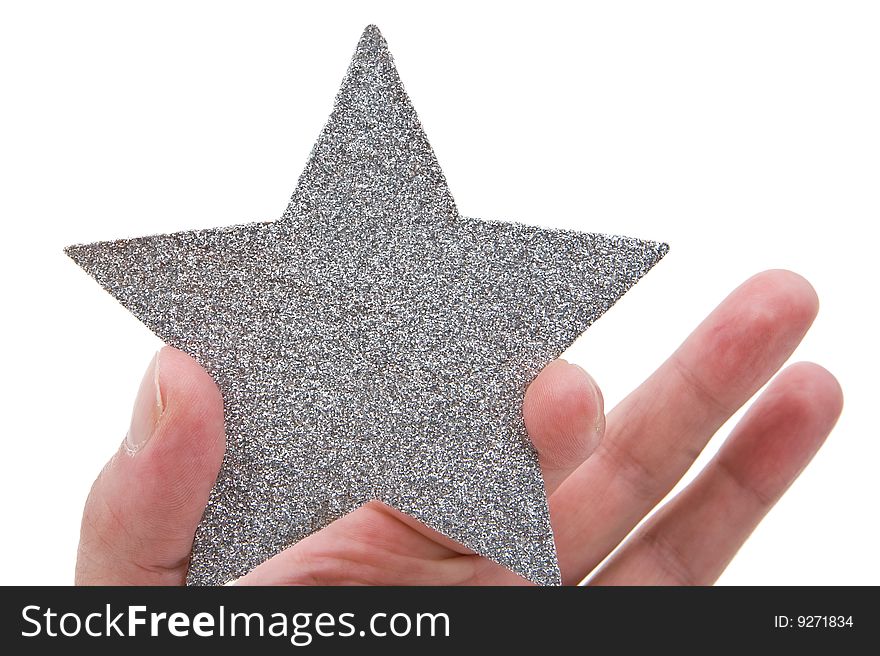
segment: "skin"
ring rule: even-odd
[[[818,311],[817,294],[806,280],[789,271],[759,273],[736,289],[705,319],[663,365],[606,416],[599,388],[585,371],[560,359],[548,365],[527,390],[523,409],[526,425],[542,463],[563,578],[574,585],[589,577],[594,584],[710,584],[716,580],[748,536],[812,458],[833,427],[842,409],[842,392],[833,375],[814,363],[796,363],[776,374],[806,333]],[[224,454],[222,399],[214,383],[196,361],[168,346],[157,356],[160,366],[149,369],[136,403],[132,429],[149,437],[134,455],[123,446],[96,479],[85,506],[76,569],[77,584],[183,585],[192,541]],[[378,502],[369,503],[274,557],[238,580],[236,584],[347,584],[396,585],[523,584],[528,582],[498,565],[480,557],[416,521]],[[698,477],[634,532],[634,528],[667,495],[722,424],[775,375]]]

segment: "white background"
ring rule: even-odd
[[[133,393],[159,341],[61,253],[66,244],[278,218],[324,122],[361,30],[370,22],[380,25],[463,214],[668,241],[671,254],[575,344],[570,357],[589,369],[604,389],[609,408],[649,373],[732,288],[756,271],[788,267],[811,279],[823,301],[820,316],[793,359],[819,361],[839,377],[847,400],[842,420],[821,453],[751,538],[720,581],[727,584],[880,584],[878,511],[877,348],[877,224],[880,206],[880,18],[875,2],[734,2],[547,3],[346,3],[3,3],[0,14],[0,272],[2,276],[2,437],[0,583],[70,583],[82,506],[90,483],[126,432]],[[717,448],[724,429],[700,460]]]

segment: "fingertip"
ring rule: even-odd
[[[778,377],[773,386],[779,385],[791,400],[791,405],[797,408],[801,415],[809,418],[818,423],[826,424],[828,433],[842,412],[844,401],[843,391],[838,379],[829,371],[817,363],[802,361],[788,366]]]
[[[223,401],[219,388],[204,368],[189,355],[173,347],[164,346],[157,355],[158,371],[157,379],[164,409],[158,430],[167,434],[172,427],[174,436],[181,440],[195,440],[201,448],[212,446],[224,433]]]
[[[787,318],[796,320],[808,326],[818,314],[819,306],[819,297],[813,285],[803,276],[793,271],[785,269],[770,269],[755,275],[745,282],[742,287],[748,288],[752,293],[757,293],[759,298],[768,306],[768,310],[783,314]]]
[[[734,411],[743,400],[755,392],[787,359],[803,338],[818,313],[818,298],[811,284],[799,274],[785,270],[769,270],[751,277],[731,293],[685,342],[674,357],[676,363],[683,364],[686,371],[698,374],[689,378],[699,378],[700,387],[709,391],[712,404],[726,413]]]
[[[549,364],[528,388],[525,396],[523,408],[524,421],[530,437],[537,451],[547,479],[548,472],[569,472],[581,464],[597,447],[603,435],[605,426],[604,402],[598,386],[593,379],[583,368],[560,359]]]
[[[560,389],[564,394],[563,410],[567,409],[569,416],[581,416],[588,422],[591,429],[591,439],[595,440],[590,444],[589,452],[594,451],[604,433],[605,425],[604,398],[597,382],[584,368],[577,364],[570,362]]]
[[[224,417],[222,395],[212,378],[192,357],[177,349],[166,346],[157,355],[157,379],[164,409],[152,437],[141,454],[136,458],[140,476],[150,489],[149,494],[162,496],[166,502],[175,507],[203,505],[198,511],[200,515],[220,468],[225,450]]]
[[[835,377],[822,367],[811,362],[800,362],[787,367],[771,383],[738,424],[719,452],[718,457],[728,471],[740,471],[740,479],[749,481],[751,486],[768,504],[782,493],[819,450],[834,427],[842,409],[843,399],[841,388]]]

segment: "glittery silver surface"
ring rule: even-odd
[[[328,122],[316,144],[284,216],[277,221],[68,247],[68,254],[164,341],[192,355],[213,375],[224,395],[228,451],[195,538],[189,578],[190,584],[219,584],[242,575],[269,557],[371,499],[379,499],[538,584],[557,584],[560,578],[541,472],[522,421],[521,406],[526,385],[666,253],[666,245],[632,238],[549,230],[513,223],[476,220],[460,216],[379,30],[371,25],[362,36]]]

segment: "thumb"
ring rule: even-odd
[[[209,375],[189,355],[166,346],[156,354],[144,377],[137,395],[128,434],[117,452],[103,469],[92,487],[84,509],[75,577],[76,584],[145,585],[181,585],[185,580],[194,534],[219,471],[225,447],[222,396]]]

